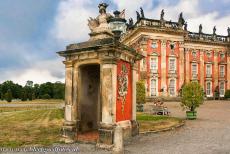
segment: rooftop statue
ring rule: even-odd
[[[164,20],[164,9],[162,9],[161,14],[160,20]]]
[[[137,21],[141,20],[140,19],[140,14],[137,10],[136,12],[137,16]]]
[[[230,28],[228,26],[227,33],[228,31],[228,35],[230,38]]]
[[[202,24],[200,24],[199,27],[199,34],[203,33],[202,32]]]
[[[178,21],[179,25],[183,26],[185,23],[185,21],[183,17],[183,13],[181,12],[179,16],[179,17]]]
[[[92,18],[91,16],[88,20],[88,24],[89,28],[91,31],[92,32],[100,32],[106,30],[108,30],[108,24],[107,20],[111,17],[112,17],[112,15],[108,13],[106,13],[106,9],[108,6],[108,4],[104,3],[100,3],[98,6],[100,15],[97,16],[97,18]]]
[[[213,31],[213,35],[216,35],[216,26],[214,26]]]
[[[186,21],[184,25],[184,30],[187,31],[187,27],[188,25]]]
[[[140,6],[141,18],[145,18],[143,8],[142,10],[142,6],[141,8]]]

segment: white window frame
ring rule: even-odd
[[[158,57],[156,56],[151,56],[150,59],[150,68],[151,72],[153,72],[157,73],[158,69]]]
[[[206,95],[207,97],[211,97],[212,95],[212,82],[211,81],[207,81],[206,84]],[[210,87],[207,85],[210,84]],[[209,88],[209,89],[208,90],[208,88]]]
[[[154,78],[153,77],[150,81],[150,95],[151,97],[156,96],[158,96],[158,80]],[[155,81],[155,85],[154,86],[152,81]]]
[[[192,63],[191,66],[192,64],[191,68],[192,76],[195,75],[197,76],[198,72],[198,67],[196,63]],[[196,66],[196,69],[194,71],[193,66]],[[194,72],[195,72],[195,73],[194,74]]]
[[[175,72],[176,72],[176,58],[169,58],[169,64],[168,62],[169,66],[169,72],[172,72],[170,71]],[[173,62],[173,63],[170,62],[174,61]],[[172,64],[174,65],[171,65]]]
[[[212,64],[206,64],[206,76],[211,76],[212,74]],[[207,68],[210,67],[210,70]]]
[[[169,89],[168,87],[169,92],[169,96],[176,96],[176,79],[172,78],[170,79],[169,80]],[[175,84],[171,85],[171,81],[175,82],[173,83]]]
[[[225,83],[226,82],[222,81],[219,83],[219,87],[220,97],[224,97],[225,91]],[[222,86],[223,84],[223,88]]]
[[[224,65],[220,65],[219,69],[220,67],[220,72],[219,73],[220,77],[224,77],[225,75],[225,66]],[[223,69],[222,70],[222,68],[223,68]]]

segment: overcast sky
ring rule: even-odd
[[[87,20],[90,16],[95,18],[98,14],[98,9],[97,7],[101,0],[1,0],[0,5],[0,83],[6,80],[12,80],[17,83],[24,85],[27,80],[31,80],[37,83],[61,81],[64,82],[64,66],[62,63],[63,58],[59,57],[56,53],[57,51],[64,50],[66,45],[88,40],[88,36],[89,30],[87,26]],[[126,9],[126,16],[127,18],[131,17],[136,18],[135,11],[142,7],[145,12],[145,17],[150,18],[159,19],[161,10],[165,9],[165,19],[168,20],[176,21],[180,12],[183,12],[185,20],[188,22],[188,30],[196,32],[198,31],[198,25],[203,23],[203,31],[206,33],[212,33],[213,26],[217,26],[217,34],[227,35],[227,27],[230,27],[230,0],[145,0],[103,0],[109,4],[107,11],[112,12],[116,9],[121,10]]]

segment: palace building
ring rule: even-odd
[[[164,9],[161,13],[160,20],[151,19],[145,18],[143,10],[141,7],[141,13],[137,12],[137,22],[133,25],[133,20],[129,19],[127,31],[120,40],[125,44],[134,48],[145,56],[138,64],[138,80],[144,80],[146,85],[146,91],[147,97],[165,96],[166,97],[176,97],[180,95],[180,91],[185,82],[198,82],[203,86],[206,97],[214,97],[217,93],[220,97],[224,97],[226,89],[230,89],[230,28],[227,29],[228,35],[224,36],[216,34],[216,27],[213,28],[213,34],[206,34],[202,32],[202,25],[199,26],[199,32],[191,32],[187,30],[187,24],[184,19],[182,13],[180,14],[177,22],[167,21],[164,18]]]

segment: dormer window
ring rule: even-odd
[[[195,59],[197,56],[197,54],[194,50],[192,53],[192,57]]]
[[[159,47],[158,46],[157,42],[153,42],[151,46],[154,50],[155,49]]]
[[[221,52],[220,57],[222,61],[225,57],[225,54],[223,53],[222,54]]]

